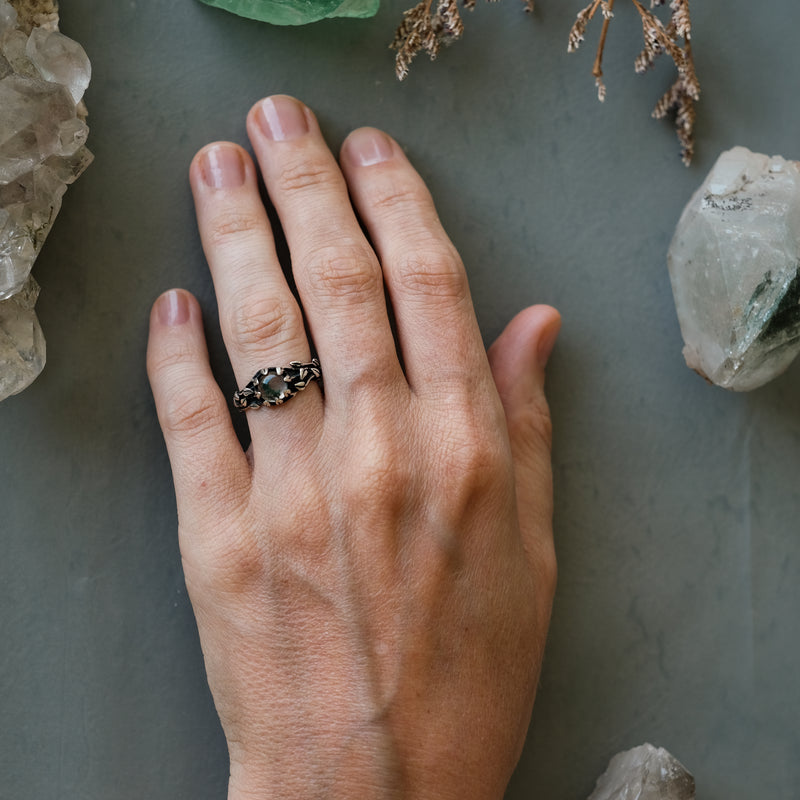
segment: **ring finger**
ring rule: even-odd
[[[270,224],[258,191],[256,170],[251,158],[241,147],[231,143],[219,142],[207,146],[196,155],[190,169],[190,178],[203,248],[211,271],[219,307],[221,328],[238,385],[245,385],[257,370],[266,366],[278,366],[295,360],[309,361],[310,349],[300,309],[286,281],[276,254]],[[301,393],[279,416],[266,413],[249,415],[249,424],[254,441],[274,428],[275,420],[301,415],[319,418],[321,399],[317,389]],[[308,434],[307,425],[295,426]]]

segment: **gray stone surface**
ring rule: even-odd
[[[799,784],[800,546],[797,477],[800,460],[800,372],[796,365],[765,388],[740,396],[709,387],[686,368],[664,259],[679,213],[720,152],[737,144],[795,159],[800,152],[800,104],[788,102],[800,73],[800,6],[787,0],[693,4],[698,73],[703,84],[696,165],[683,169],[670,126],[649,119],[649,110],[672,79],[666,64],[644,78],[633,74],[638,22],[624,3],[618,3],[605,61],[606,104],[595,102],[591,41],[576,55],[566,56],[566,35],[580,3],[540,0],[532,17],[511,0],[479,7],[466,21],[466,35],[432,65],[420,59],[403,85],[395,84],[389,42],[403,6],[392,3],[370,21],[330,21],[299,29],[272,29],[189,0],[70,1],[62,6],[62,31],[85,45],[95,71],[87,97],[96,163],[72,189],[35,271],[44,289],[37,310],[48,335],[48,367],[32,387],[0,405],[0,609],[0,798],[215,799],[225,797],[226,761],[182,579],[168,465],[146,382],[144,357],[148,307],[159,291],[179,284],[196,292],[206,310],[214,365],[227,391],[234,388],[215,326],[211,287],[195,232],[185,171],[195,149],[216,138],[244,139],[244,113],[267,92],[293,92],[315,108],[334,147],[353,126],[372,123],[395,133],[430,184],[446,226],[465,257],[487,342],[522,304],[538,300],[558,305],[566,321],[548,380],[555,425],[556,527],[561,578],[545,668],[529,741],[507,795],[512,800],[586,798],[614,752],[655,740],[690,765],[705,800],[792,797]]]

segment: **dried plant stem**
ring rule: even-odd
[[[605,99],[606,93],[605,85],[602,79],[603,75],[602,62],[606,40],[615,0],[608,0],[607,7],[607,13],[604,14],[604,20],[592,73],[594,75],[598,93],[598,98],[602,103]],[[596,2],[590,14],[590,19],[593,17],[600,3]]]
[[[635,71],[640,74],[651,68],[658,57],[666,52],[674,62],[678,72],[677,80],[660,99],[651,114],[657,118],[674,115],[676,133],[681,145],[681,153],[684,163],[689,164],[694,153],[694,126],[696,115],[694,104],[699,98],[700,89],[694,67],[691,39],[691,22],[689,10],[689,0],[670,0],[669,7],[671,12],[668,24],[664,25],[654,12],[645,8],[639,0],[631,0],[641,18],[644,46],[634,63]],[[604,101],[606,90],[603,80],[602,62],[610,20],[613,15],[614,0],[596,0],[579,12],[569,36],[568,52],[574,52],[583,40],[586,28],[599,7],[603,10],[604,22],[592,71],[596,83],[599,99]],[[666,6],[666,0],[654,0],[653,6]]]
[[[684,163],[690,163],[694,150],[695,102],[699,99],[700,89],[694,67],[691,39],[691,21],[688,0],[651,0],[651,9],[668,5],[671,12],[666,26],[651,10],[646,9],[639,0],[631,0],[641,18],[644,46],[634,62],[635,71],[640,74],[651,68],[658,57],[666,53],[673,61],[678,71],[677,80],[659,100],[651,114],[658,119],[673,114]],[[395,68],[398,79],[402,80],[407,76],[411,62],[420,51],[426,51],[432,60],[436,58],[442,45],[447,45],[461,37],[464,27],[459,8],[459,1],[466,10],[473,10],[477,0],[420,0],[418,4],[405,12],[390,47],[396,51]],[[600,102],[606,98],[606,88],[603,79],[603,59],[611,20],[614,16],[615,0],[588,0],[588,4],[578,13],[569,33],[567,52],[575,52],[584,40],[587,27],[600,9],[604,18],[592,71]],[[522,0],[527,10],[533,10],[534,0]]]

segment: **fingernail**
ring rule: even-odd
[[[245,180],[245,166],[240,151],[236,147],[229,145],[216,145],[205,150],[200,159],[200,169],[203,180],[206,185],[215,189],[236,188],[242,186]]]
[[[190,307],[188,297],[184,292],[176,290],[170,290],[162,295],[157,301],[157,312],[158,318],[161,324],[172,327],[186,323],[189,319],[190,315]]]
[[[560,331],[560,319],[552,324],[543,331],[540,338],[538,346],[538,357],[540,362],[543,367],[547,364],[553,350]]]
[[[369,166],[387,161],[393,157],[393,148],[392,141],[380,131],[373,129],[361,129],[350,135],[345,144],[347,156],[360,166]]]
[[[294,139],[308,133],[308,122],[303,105],[293,98],[285,96],[274,96],[262,101],[258,118],[260,126],[265,135],[275,141],[282,141]]]

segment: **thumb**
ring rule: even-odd
[[[489,350],[488,355],[494,379],[505,413],[515,470],[519,521],[526,549],[536,562],[546,554],[552,557],[552,476],[550,458],[552,429],[549,410],[544,391],[545,367],[561,326],[561,319],[557,310],[547,305],[536,305],[523,310],[515,316]]]

